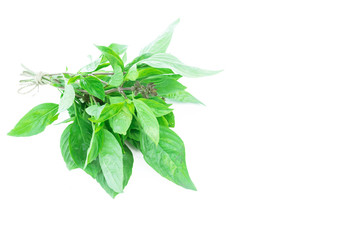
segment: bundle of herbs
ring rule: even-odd
[[[196,190],[188,172],[185,161],[185,149],[183,141],[172,129],[175,125],[173,110],[166,100],[181,102],[200,103],[196,98],[186,91],[186,87],[178,81],[181,77],[201,77],[215,74],[220,71],[211,71],[188,66],[184,64],[171,54],[165,53],[172,37],[174,29],[180,20],[177,20],[168,27],[165,32],[144,48],[136,58],[127,64],[127,46],[118,44],[111,44],[107,46],[95,46],[100,50],[101,54],[99,58],[82,68],[76,73],[58,73],[52,74],[36,73],[25,67],[23,75],[31,78],[19,81],[23,86],[18,90],[28,92],[37,88],[41,85],[48,84],[57,88],[61,94],[60,103],[43,103],[30,110],[7,135],[21,137],[32,136],[41,133],[46,127],[54,122],[62,112],[68,112],[69,118],[62,123],[70,123],[62,133],[60,141],[61,153],[69,170],[80,168],[96,180],[109,195],[113,197],[122,192],[127,184],[132,173],[133,161],[133,156],[128,144],[140,150],[145,160],[154,170],[167,179],[187,189]]]

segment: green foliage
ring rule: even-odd
[[[187,189],[196,190],[187,170],[185,159],[185,148],[184,144],[178,135],[169,128],[175,128],[175,118],[173,110],[167,101],[198,103],[202,103],[186,91],[186,87],[179,82],[180,77],[198,77],[212,75],[219,72],[192,67],[186,65],[172,55],[166,53],[175,28],[179,21],[178,19],[168,27],[166,31],[143,49],[140,55],[125,65],[127,56],[127,46],[113,43],[108,46],[96,46],[101,52],[99,57],[82,68],[76,73],[42,74],[43,81],[57,88],[61,93],[60,104],[48,103],[40,104],[29,111],[7,135],[21,137],[36,135],[41,132],[58,118],[59,114],[69,114],[66,120],[60,122],[69,124],[64,130],[60,139],[60,149],[66,165],[69,170],[78,168],[83,170],[100,184],[103,189],[113,198],[124,190],[128,183],[131,176],[134,161],[132,152],[138,150],[142,153],[146,162],[163,177]]]

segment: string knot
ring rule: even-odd
[[[36,89],[37,89],[37,92],[39,92],[39,87],[40,85],[44,85],[48,83],[48,79],[44,79],[44,76],[47,74],[43,72],[38,72],[36,73],[23,65],[21,66],[25,69],[24,70],[21,75],[22,76],[28,77],[28,79],[20,80],[20,86],[18,90],[18,93],[23,94],[27,94],[31,92]]]

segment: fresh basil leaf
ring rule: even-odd
[[[96,118],[91,118],[90,120],[95,123],[105,122],[107,120],[113,117],[119,113],[123,107],[124,106],[124,102],[120,103],[112,104],[108,105],[107,103],[101,112],[101,113],[99,117],[95,119]]]
[[[168,114],[163,117],[167,120],[169,127],[170,127],[174,128],[175,126],[175,117],[173,112],[172,112]]]
[[[22,137],[32,136],[40,133],[49,125],[57,119],[58,104],[50,103],[44,103],[37,106],[32,109],[20,119],[20,120],[15,126],[8,134],[9,136]]]
[[[112,76],[110,82],[108,83],[112,86],[117,87],[121,85],[123,81],[123,72],[124,66],[123,62],[119,56],[117,55],[115,51],[108,47],[102,46],[97,46],[97,48],[101,51],[104,56],[110,63],[114,71],[114,75]]]
[[[172,75],[160,75],[146,78],[142,80],[141,81],[142,84],[154,83],[158,95],[160,96],[164,96],[164,95],[173,93],[181,91],[186,89],[186,87],[176,80],[182,75],[174,74]]]
[[[104,90],[103,85],[99,79],[97,77],[93,76],[88,76],[84,78],[81,78],[80,82],[80,86],[84,89],[90,94],[102,100],[103,102],[105,99],[105,94]]]
[[[116,192],[122,192],[124,187],[123,180],[124,182],[123,161],[123,154],[122,149],[120,145],[112,133],[105,129],[104,130],[104,138],[103,145],[99,154],[99,162],[103,173],[107,183],[110,188]]]
[[[127,74],[126,75],[125,80],[135,81],[137,78],[139,74],[138,75],[137,66],[135,63],[129,70]]]
[[[93,130],[89,148],[88,149],[85,163],[85,167],[94,160],[98,157],[100,149],[101,149],[104,139],[103,139],[104,137],[102,129],[98,131],[96,131],[96,129],[95,124],[92,124],[92,128]]]
[[[132,174],[133,162],[134,162],[132,153],[130,149],[124,144],[123,147],[124,151],[123,158],[123,170],[124,174],[123,187],[127,186],[129,180]]]
[[[95,117],[95,119],[98,119],[99,118],[101,113],[105,106],[105,105],[100,106],[98,105],[92,105],[90,106],[85,109],[86,113],[90,115],[91,116]]]
[[[165,53],[170,43],[173,33],[174,30],[178,23],[179,23],[180,19],[178,19],[170,25],[166,30],[164,33],[159,36],[152,42],[143,49],[142,50],[140,54],[149,53]]]
[[[143,54],[135,58],[135,59],[125,66],[124,71],[124,72],[128,72],[131,67],[135,64],[139,63],[143,60],[148,58],[152,56],[154,54],[148,53],[144,53],[146,54]]]
[[[159,116],[161,117],[157,117],[158,122],[160,126],[169,127],[169,125],[165,117],[163,116]]]
[[[169,68],[174,71],[174,72],[182,75],[186,77],[194,77],[192,78],[199,77],[208,76],[216,74],[222,71],[222,70],[218,71],[208,70],[202,69],[195,67],[188,66],[184,64],[179,60],[177,58],[170,54],[164,53],[157,53],[159,54],[155,54],[148,58],[142,60],[137,63],[144,63],[153,67],[158,68]]]
[[[169,105],[165,105],[158,102],[150,99],[140,98],[138,99],[142,101],[146,104],[146,105],[150,107],[155,116],[155,117],[159,117],[167,114],[173,111],[173,109],[171,109],[167,106]]]
[[[142,130],[141,135],[140,148],[146,162],[156,171],[162,176],[175,183],[187,189],[196,190],[195,186],[190,178],[186,165],[185,158],[185,149],[184,144],[181,139],[176,133],[166,127],[160,126],[160,140],[158,145],[156,146],[150,138]]]
[[[155,144],[156,145],[158,144],[159,140],[159,125],[157,120],[155,116],[150,107],[146,105],[143,101],[136,99],[133,100],[137,113],[137,117],[139,122],[143,130]]]
[[[66,127],[61,136],[60,143],[61,153],[63,157],[67,167],[70,170],[78,168],[78,167],[72,158],[69,149],[69,140],[70,130],[72,126],[72,124],[71,124]]]
[[[121,111],[109,120],[111,128],[112,128],[114,132],[124,135],[125,135],[132,121],[132,114],[128,108],[127,105],[129,104],[126,104],[121,110]]]
[[[87,151],[90,145],[92,133],[92,127],[91,123],[87,118],[84,113],[80,113],[79,106],[75,106],[75,119],[70,130],[69,147],[71,155],[78,167],[84,168],[87,155]]]
[[[113,50],[117,55],[121,55],[125,53],[127,49],[127,45],[123,45],[115,43],[113,43],[109,45],[109,48]]]
[[[62,97],[61,97],[59,106],[58,113],[60,113],[67,110],[69,108],[70,108],[74,101],[75,97],[75,93],[74,89],[72,85],[65,84],[64,92]]]
[[[80,75],[76,75],[72,77],[68,80],[67,84],[72,84],[76,82],[77,80],[81,78],[81,76]]]

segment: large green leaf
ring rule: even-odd
[[[108,83],[112,86],[116,87],[120,86],[123,81],[123,74],[124,64],[120,57],[119,56],[115,51],[108,47],[102,46],[97,46],[97,48],[101,51],[104,56],[110,63],[114,71],[114,75],[112,76],[110,82]]]
[[[189,103],[196,103],[205,105],[201,102],[201,101],[197,99],[189,93],[186,91],[179,91],[174,93],[163,95],[163,97],[164,97],[171,100],[178,102]]]
[[[84,78],[81,78],[80,82],[80,86],[84,89],[90,94],[102,100],[103,102],[105,99],[105,94],[104,90],[103,85],[99,79],[97,77],[93,76],[88,76]]]
[[[157,94],[160,96],[173,93],[187,89],[186,88],[186,87],[176,80],[182,76],[177,74],[172,74],[170,75],[162,75],[152,76],[141,80],[141,83],[146,84],[150,83],[154,83],[157,91]]]
[[[86,158],[85,167],[94,160],[96,159],[99,154],[101,148],[103,143],[103,139],[104,137],[102,129],[101,129],[98,131],[96,131],[96,129],[95,124],[92,124],[93,131],[92,134],[90,145],[88,149]]]
[[[103,145],[100,152],[99,156],[99,160],[101,168],[107,183],[110,188],[116,192],[122,192],[124,187],[123,180],[124,182],[123,161],[123,154],[121,146],[112,133],[105,129],[103,129],[104,133],[104,138]]]
[[[176,133],[169,129],[161,126],[160,129],[160,140],[158,145],[156,146],[150,138],[143,131],[141,134],[140,148],[146,162],[156,171],[162,176],[175,183],[185,188],[189,189],[196,190],[195,186],[190,178],[186,165],[185,158],[185,148],[183,143],[179,136]]]
[[[178,23],[179,23],[180,19],[178,19],[170,25],[166,30],[164,33],[159,36],[142,50],[140,54],[149,53],[165,53],[170,43],[173,33],[174,30]]]
[[[142,101],[143,101],[146,105],[150,107],[156,117],[164,116],[165,115],[173,111],[173,109],[171,109],[166,105],[158,102],[154,100],[142,98],[138,99]]]
[[[159,54],[155,54],[148,58],[142,60],[137,63],[144,63],[153,67],[158,68],[168,68],[172,70],[176,73],[180,74],[186,77],[200,77],[213,75],[218,73],[222,71],[222,70],[215,71],[211,70],[200,69],[200,68],[188,66],[184,64],[179,60],[177,58],[170,54],[164,53],[157,53]]]
[[[60,113],[67,110],[69,108],[70,108],[74,101],[75,97],[75,92],[73,86],[69,84],[65,84],[64,92],[62,98],[61,96],[58,112]]]
[[[44,103],[37,106],[32,109],[20,119],[20,120],[15,126],[8,134],[10,136],[23,137],[32,136],[42,132],[46,127],[57,119],[58,104],[50,103]]]
[[[92,126],[90,120],[89,122],[85,113],[80,112],[79,106],[75,106],[75,119],[70,130],[69,147],[71,156],[75,162],[79,167],[84,168],[88,149],[90,145],[92,134]]]
[[[164,69],[149,67],[150,66],[146,67],[145,67],[138,69],[138,79],[143,79],[152,76],[167,74],[173,74],[173,71],[170,69],[162,68]]]
[[[137,116],[139,123],[141,126],[143,130],[155,144],[156,145],[158,144],[159,140],[159,125],[157,120],[155,116],[150,107],[146,105],[143,101],[136,99],[133,100],[137,112]]]
[[[93,122],[98,123],[103,122],[113,117],[119,113],[122,109],[125,103],[123,102],[121,103],[117,103],[108,105],[108,104],[103,108],[99,117],[95,119],[96,118],[94,118],[89,119]]]
[[[69,140],[70,130],[72,126],[72,124],[71,124],[66,127],[61,136],[60,143],[61,153],[63,157],[67,167],[70,170],[78,168],[78,167],[72,158],[70,153],[69,146]]]

